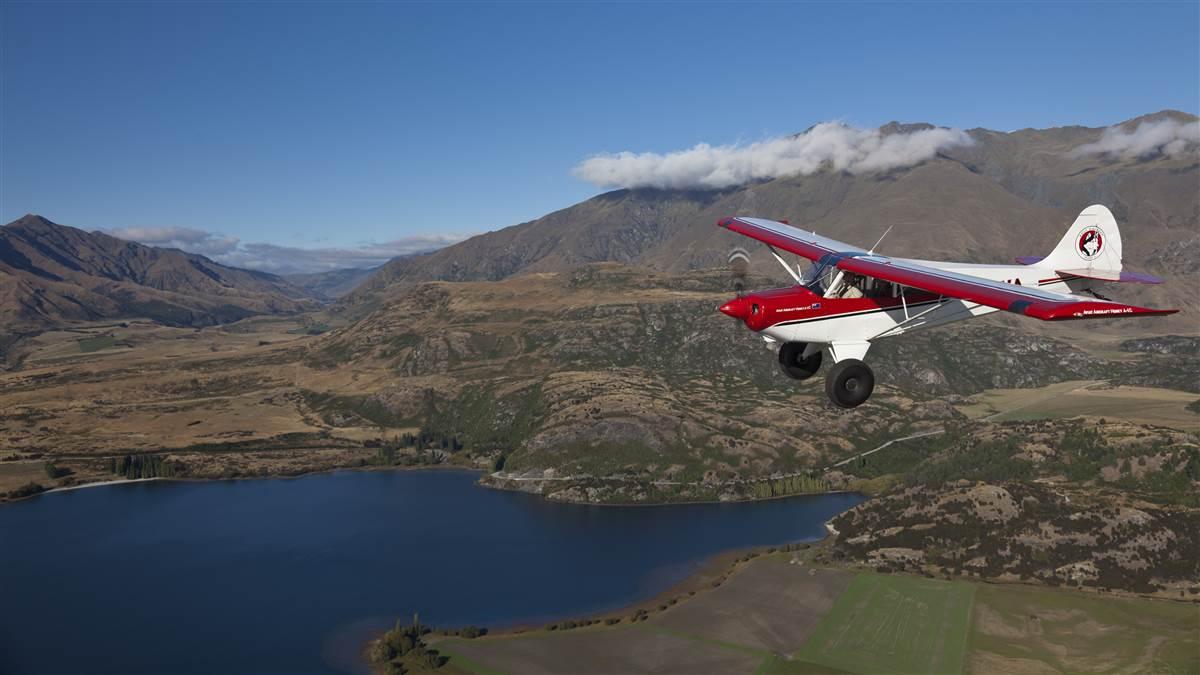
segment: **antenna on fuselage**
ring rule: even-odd
[[[869,254],[873,254],[875,250],[883,240],[893,228],[895,226],[889,226],[883,234],[871,248],[868,252]]]

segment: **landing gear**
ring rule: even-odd
[[[790,378],[798,380],[804,380],[813,376],[820,368],[822,361],[822,351],[817,351],[806,357],[802,356],[808,344],[801,342],[788,342],[781,345],[778,352],[778,358],[781,371]]]
[[[839,407],[852,408],[861,404],[869,398],[874,388],[874,378],[873,373],[867,365],[858,359],[846,359],[836,363],[831,369],[827,376],[826,383],[826,392],[832,402]]]

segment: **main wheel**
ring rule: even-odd
[[[832,402],[839,407],[852,408],[861,404],[869,398],[873,390],[874,384],[873,372],[865,363],[856,359],[846,359],[835,364],[827,375],[826,384],[826,392]]]
[[[782,344],[778,352],[778,358],[781,371],[791,379],[802,380],[812,377],[820,368],[822,361],[822,352],[818,351],[806,357],[801,357],[808,344],[801,342],[790,342]]]

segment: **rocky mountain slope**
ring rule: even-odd
[[[849,472],[869,476],[894,471],[902,485],[889,493],[864,503],[832,521],[840,535],[835,544],[837,554],[885,570],[898,570],[1133,591],[1176,599],[1200,600],[1200,504],[1195,487],[1200,478],[1200,447],[1196,435],[1101,420],[1010,423],[979,428],[956,439],[945,439],[939,451],[873,458],[847,468]]]
[[[596,264],[565,273],[524,274],[498,282],[431,282],[409,286],[362,320],[324,336],[312,345],[305,362],[317,370],[387,373],[375,386],[360,378],[353,394],[312,396],[309,403],[330,425],[351,427],[371,423],[422,428],[459,439],[467,447],[506,456],[505,470],[520,479],[511,485],[580,500],[649,500],[609,486],[616,477],[677,483],[716,482],[817,468],[889,439],[964,419],[945,399],[993,388],[1034,387],[1065,380],[1144,378],[1170,383],[1160,375],[1198,367],[1194,356],[1147,351],[1115,361],[1102,360],[1063,339],[1023,333],[988,320],[880,343],[872,352],[881,388],[868,404],[851,412],[830,407],[819,379],[799,384],[778,373],[774,356],[758,338],[713,309],[728,296],[726,276],[718,270],[665,274],[611,264]],[[669,498],[719,497],[696,486]],[[584,476],[605,481],[565,481],[565,476]]]
[[[306,291],[274,275],[224,266],[200,256],[173,249],[161,249],[121,240],[99,232],[89,232],[51,222],[40,216],[28,215],[0,228],[0,322],[7,331],[35,330],[72,321],[143,317],[174,326],[202,326],[239,320],[250,315],[298,312],[315,308],[317,304]]]
[[[1018,255],[1036,255],[1049,251],[1081,209],[1093,203],[1108,204],[1121,224],[1126,260],[1134,267],[1162,274],[1177,283],[1154,289],[1128,289],[1141,300],[1194,307],[1195,268],[1179,248],[1195,238],[1200,222],[1200,159],[1195,152],[1124,159],[1101,155],[1074,156],[1071,150],[1102,138],[1102,128],[1067,127],[1007,132],[976,129],[969,132],[974,144],[944,151],[931,160],[909,168],[880,173],[852,174],[827,170],[807,176],[786,177],[728,189],[700,191],[641,189],[612,191],[533,221],[481,235],[433,253],[388,263],[349,298],[350,302],[368,300],[400,282],[435,280],[496,280],[520,273],[562,271],[587,263],[607,261],[644,265],[657,270],[681,271],[719,266],[738,237],[713,226],[719,217],[740,213],[779,218],[852,243],[873,243],[888,226],[895,226],[881,249],[888,254],[983,262],[1005,262]],[[1194,115],[1169,111],[1127,121],[1120,126],[1131,131],[1143,122],[1196,120]],[[775,275],[775,264],[758,247],[751,247],[756,268]],[[890,124],[885,133],[912,129]]]

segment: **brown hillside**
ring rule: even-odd
[[[316,303],[307,292],[271,274],[226,267],[201,256],[172,249],[162,249],[125,241],[100,233],[59,225],[37,215],[26,215],[0,229],[0,323],[10,330],[41,329],[67,321],[144,317],[174,326],[201,326],[233,321],[255,314],[288,313],[316,308]]]

